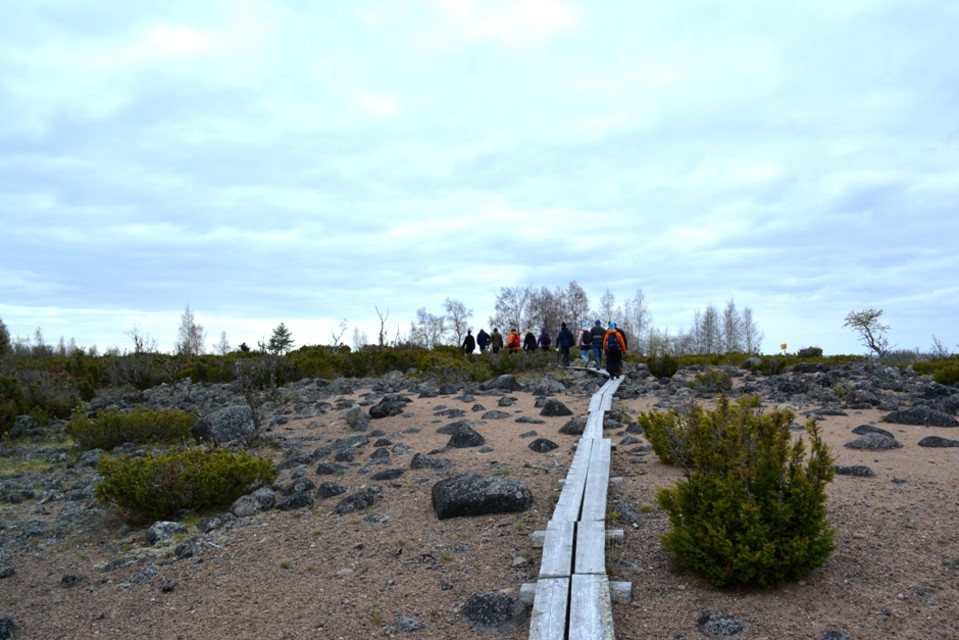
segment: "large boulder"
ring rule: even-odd
[[[951,415],[931,408],[924,405],[917,405],[910,407],[894,411],[883,418],[884,422],[900,424],[923,426],[948,427],[955,427],[959,426],[959,422]]]
[[[370,418],[379,419],[398,415],[402,413],[406,405],[410,400],[402,396],[394,394],[389,394],[384,397],[376,404],[369,408]]]
[[[499,390],[511,392],[520,390],[523,388],[521,384],[514,375],[508,374],[504,374],[494,379],[481,384],[480,389],[484,391]]]
[[[199,443],[210,443],[218,445],[241,444],[249,442],[253,437],[256,431],[256,424],[252,409],[245,405],[233,405],[216,410],[199,419],[191,428],[191,432],[195,440]]]
[[[524,511],[532,505],[533,497],[528,488],[518,482],[498,476],[481,476],[475,473],[468,472],[445,479],[434,485],[432,489],[432,503],[439,520],[462,516],[472,516],[499,513],[510,513]]]

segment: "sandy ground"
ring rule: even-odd
[[[415,399],[401,415],[371,422],[383,437],[410,448],[383,467],[407,469],[397,480],[374,483],[359,469],[374,447],[363,447],[352,470],[338,477],[316,476],[314,464],[304,470],[317,483],[331,479],[353,490],[376,483],[384,490],[371,509],[341,516],[332,512],[340,497],[317,501],[315,509],[269,512],[241,520],[228,529],[201,535],[192,521],[189,534],[163,546],[147,547],[143,528],[128,529],[119,517],[107,519],[99,533],[43,548],[42,540],[9,559],[17,574],[0,580],[0,616],[11,616],[18,627],[16,638],[206,638],[346,639],[396,637],[447,639],[484,637],[459,614],[463,604],[474,592],[518,595],[521,584],[535,581],[541,552],[530,544],[530,534],[547,524],[577,437],[557,433],[569,418],[542,418],[531,394],[514,391],[515,405],[497,408],[498,396],[480,396],[465,402],[453,396]],[[869,410],[828,417],[819,423],[839,465],[866,464],[876,472],[873,478],[837,477],[830,486],[829,518],[837,533],[837,549],[829,561],[801,581],[768,590],[716,589],[692,575],[675,572],[657,537],[669,524],[655,506],[655,488],[675,482],[682,474],[631,444],[615,448],[611,473],[624,481],[611,486],[610,500],[625,499],[642,514],[638,526],[610,522],[610,528],[625,528],[625,541],[607,548],[609,578],[633,583],[633,602],[613,606],[616,638],[703,638],[695,619],[703,610],[726,614],[748,625],[742,639],[819,638],[834,630],[854,639],[959,637],[959,495],[955,480],[959,449],[922,449],[915,443],[927,434],[958,438],[951,430],[882,424],[880,411]],[[492,452],[456,448],[433,455],[451,459],[454,473],[500,474],[525,484],[534,493],[535,505],[524,513],[438,521],[431,505],[431,487],[443,477],[431,470],[409,470],[411,456],[443,449],[449,437],[435,431],[456,419],[441,414],[446,409],[461,409],[474,421],[483,413],[476,405],[509,413],[511,418],[476,423]],[[338,410],[319,417],[296,419],[276,429],[276,435],[299,442],[304,452],[352,434]],[[893,432],[904,448],[877,453],[844,448],[859,424],[879,425]],[[0,513],[7,523],[19,518],[54,518],[61,505],[5,505]],[[633,416],[656,405],[655,397],[614,401],[613,407]],[[535,453],[528,448],[533,432],[560,445],[548,454]],[[175,546],[197,535],[201,541],[193,558],[176,559]],[[587,412],[588,396],[557,396],[578,416]],[[407,617],[423,624],[422,628],[406,632],[395,626]],[[528,624],[499,638],[528,638]],[[62,586],[64,575],[84,576],[75,587]],[[620,429],[606,430],[616,445],[626,434]],[[104,571],[105,564],[127,558],[129,565]],[[146,571],[156,576],[133,585],[125,584]],[[521,416],[542,420],[541,425],[515,422]]]

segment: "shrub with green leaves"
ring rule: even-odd
[[[731,391],[733,387],[731,375],[728,372],[721,369],[710,369],[702,373],[697,374],[693,380],[689,382],[689,387],[694,390],[706,393],[725,393]]]
[[[64,431],[77,442],[82,449],[99,449],[109,450],[124,443],[145,444],[178,444],[191,440],[191,429],[198,419],[198,414],[176,410],[155,410],[138,407],[128,412],[117,410],[104,411],[91,418],[80,412],[74,412]]]
[[[102,477],[96,488],[96,498],[113,504],[145,520],[173,519],[183,510],[202,512],[228,508],[236,499],[254,489],[271,483],[277,475],[273,461],[261,456],[255,456],[246,451],[234,452],[222,449],[191,449],[161,455],[138,457],[101,455],[97,470]]]
[[[661,536],[664,548],[674,554],[678,567],[693,571],[718,586],[733,585],[769,586],[800,578],[827,560],[834,548],[833,531],[826,519],[826,485],[833,479],[833,460],[814,420],[805,425],[806,438],[793,439],[789,426],[795,417],[788,409],[761,413],[759,396],[750,396],[734,404],[722,397],[713,412],[697,407],[644,418],[648,437],[663,461],[680,463],[686,470],[686,478],[670,488],[659,489],[656,501],[669,517],[672,529]],[[809,441],[809,454],[807,459],[805,439]]]

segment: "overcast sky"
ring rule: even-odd
[[[842,321],[851,310],[881,307],[893,347],[929,351],[933,336],[959,351],[959,3],[939,0],[745,1],[390,0],[361,2],[0,0],[0,316],[13,337],[31,337],[39,326],[48,345],[63,337],[85,347],[132,349],[133,328],[172,352],[187,304],[213,347],[223,330],[233,346],[265,339],[284,321],[297,345],[327,343],[343,319],[376,340],[379,307],[391,333],[407,331],[419,307],[440,316],[447,296],[474,310],[474,327],[486,326],[501,287],[582,285],[595,309],[607,287],[622,301],[643,289],[655,327],[675,333],[689,328],[696,311],[729,302],[752,310],[766,352],[820,345],[828,354],[866,352]]]

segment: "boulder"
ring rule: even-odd
[[[384,397],[376,404],[369,409],[370,418],[379,419],[398,415],[402,413],[406,405],[410,400],[402,396],[395,394],[389,394]]]
[[[883,418],[883,421],[896,424],[901,424],[923,426],[950,427],[955,427],[959,426],[959,422],[952,415],[936,410],[924,405],[918,405],[894,411]]]
[[[919,441],[917,444],[921,447],[932,448],[940,448],[959,447],[959,441],[940,437],[938,436],[927,436]]]
[[[148,528],[146,535],[146,541],[149,546],[172,539],[176,534],[184,534],[188,532],[187,527],[177,522],[165,521],[157,521]]]
[[[573,412],[563,403],[554,399],[549,399],[542,408],[540,415],[546,417],[556,417],[573,415]]]
[[[484,383],[480,384],[480,389],[484,391],[496,390],[509,391],[509,392],[521,390],[523,388],[514,375],[509,374],[505,374]]]
[[[256,429],[256,423],[251,407],[244,405],[233,405],[216,410],[199,419],[191,428],[191,432],[195,440],[199,443],[210,443],[218,445],[241,444],[249,442],[254,436]]]
[[[521,601],[506,594],[473,594],[463,605],[462,614],[473,626],[485,632],[492,633],[504,633],[521,628],[527,622],[527,608]]]
[[[433,508],[440,520],[454,517],[519,512],[527,509],[533,504],[533,497],[528,488],[516,481],[499,476],[481,476],[475,473],[468,472],[445,479],[434,485],[431,492]]]

